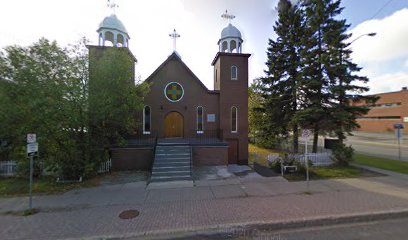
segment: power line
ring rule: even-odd
[[[393,0],[390,0],[384,4],[371,18],[372,19],[376,17],[382,10],[390,4]]]

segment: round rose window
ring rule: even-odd
[[[182,99],[182,98],[184,94],[184,90],[182,86],[179,83],[173,82],[167,84],[164,90],[164,93],[167,99],[172,102],[176,102]]]

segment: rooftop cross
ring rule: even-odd
[[[113,13],[115,13],[116,8],[120,7],[119,6],[119,5],[115,3],[115,0],[108,0],[107,6],[111,9],[112,9]]]
[[[228,14],[228,13],[227,9],[224,14],[221,15],[222,18],[229,20],[229,23],[231,23],[231,20],[235,18],[235,16],[231,14]]]
[[[173,50],[176,51],[176,42],[177,38],[181,37],[180,36],[176,31],[174,28],[173,33],[169,34],[169,35],[173,40]]]

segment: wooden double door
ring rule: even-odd
[[[164,134],[165,138],[182,138],[184,135],[184,121],[183,117],[180,113],[176,112],[171,112],[166,115],[164,122]]]

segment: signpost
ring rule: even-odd
[[[308,152],[308,142],[309,138],[312,134],[311,130],[307,129],[303,129],[302,133],[302,137],[305,143],[305,157],[306,175],[307,187],[307,191],[309,191],[309,175]]]
[[[27,134],[27,153],[30,160],[30,172],[29,195],[29,208],[31,211],[32,207],[32,193],[33,175],[33,165],[34,157],[38,151],[38,144],[36,141],[36,134]]]
[[[394,124],[394,128],[396,133],[396,137],[398,142],[398,159],[401,160],[401,150],[400,143],[402,138],[403,132],[402,134],[402,129],[404,129],[404,125],[401,123],[397,123],[399,124]]]

